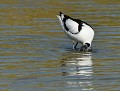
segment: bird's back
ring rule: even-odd
[[[60,13],[61,14],[56,16],[58,17],[63,29],[67,32],[69,32],[73,34],[77,34],[81,29],[82,26],[81,21],[82,20],[74,19],[68,16],[63,14],[63,13],[60,12]]]
[[[94,36],[94,32],[91,26],[87,23],[78,19],[74,19],[68,16],[63,14],[63,13],[60,12],[60,14],[56,16],[58,17],[63,29],[68,36],[70,38],[75,41],[80,42],[83,44],[87,42],[91,44],[92,41]]]

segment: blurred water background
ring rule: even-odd
[[[120,91],[120,0],[0,0],[0,91]],[[89,53],[85,53],[77,52],[72,50],[72,43],[63,32],[59,22],[56,16],[60,11],[72,17],[84,20],[90,24],[94,29],[96,34],[93,43],[93,52]]]

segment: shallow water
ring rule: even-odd
[[[120,6],[120,0],[111,0],[107,1],[103,0],[74,0],[76,1],[68,0],[59,0],[55,1],[45,0],[44,1],[38,0],[1,0],[0,3],[0,91],[119,91],[120,89],[120,41],[120,10],[119,12]],[[72,43],[63,32],[56,15],[59,11],[63,11],[64,13],[76,18],[84,20],[93,26],[95,33],[95,37],[92,45],[94,51],[90,53],[83,53],[76,51],[72,50]]]

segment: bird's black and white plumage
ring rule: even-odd
[[[67,35],[72,41],[73,39],[73,49],[76,49],[77,44],[80,43],[83,45],[80,50],[83,51],[87,51],[91,50],[91,44],[94,37],[94,31],[91,26],[87,23],[83,21],[78,19],[74,19],[66,15],[61,12],[59,13],[61,14],[57,15],[57,16],[61,24],[63,29]],[[75,43],[76,41],[76,45]]]

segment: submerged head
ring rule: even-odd
[[[87,52],[93,51],[92,50],[90,43],[86,43],[81,47],[80,51]]]

